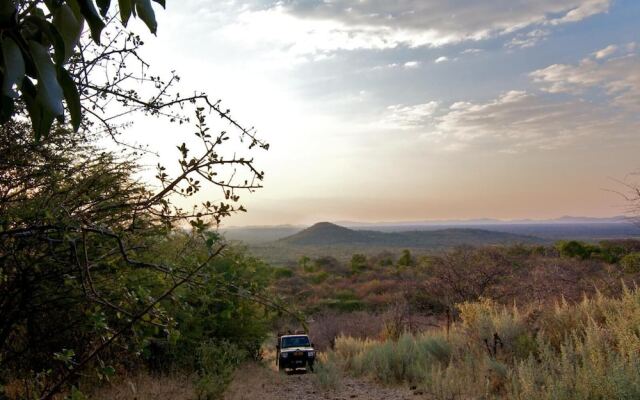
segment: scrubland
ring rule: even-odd
[[[484,399],[497,398],[520,399],[634,399],[640,396],[640,289],[625,289],[619,298],[610,298],[599,294],[575,304],[560,301],[552,305],[538,305],[521,307],[500,305],[488,299],[457,305],[461,317],[448,328],[433,329],[419,334],[405,333],[398,337],[384,340],[356,339],[344,336],[337,338],[328,362],[335,365],[326,368],[341,368],[349,375],[369,378],[386,385],[403,384],[414,386],[430,397],[436,399]]]
[[[464,247],[418,256],[408,251],[371,255],[354,254],[347,263],[328,256],[311,259],[305,256],[294,266],[269,266],[244,254],[242,249],[231,250],[213,266],[221,278],[207,286],[181,291],[162,305],[175,319],[173,332],[151,331],[136,344],[136,354],[123,348],[103,355],[94,369],[104,375],[78,375],[67,393],[70,398],[206,399],[247,397],[243,389],[245,362],[254,360],[269,368],[275,332],[307,327],[321,356],[314,375],[307,377],[280,377],[273,371],[257,374],[273,396],[286,392],[311,399],[344,394],[384,398],[409,396],[433,399],[579,399],[640,398],[640,292],[635,285],[640,277],[640,241],[627,240],[596,243],[562,242],[554,246],[512,246]],[[17,376],[17,368],[5,376],[4,396],[13,399],[36,398],[39,382]],[[261,296],[246,297],[249,289]],[[244,282],[242,287],[233,287],[238,280]],[[66,362],[60,353],[56,363]]]

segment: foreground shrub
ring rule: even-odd
[[[322,390],[326,391],[331,390],[338,390],[342,385],[342,371],[338,363],[337,356],[332,351],[318,359],[314,367],[314,376],[316,385]]]
[[[464,303],[459,306],[461,320],[453,325],[448,335],[444,329],[427,332],[421,335],[403,335],[396,341],[390,340],[375,342],[341,337],[336,342],[336,353],[349,373],[358,376],[367,376],[385,384],[408,384],[420,386],[435,399],[470,398],[550,399],[635,399],[640,397],[640,289],[626,290],[618,300],[600,295],[573,305],[563,302],[553,306],[541,306],[524,309],[500,306],[488,300]]]
[[[199,376],[197,381],[196,388],[199,399],[212,400],[222,398],[224,392],[226,388],[231,381],[233,373],[241,363],[247,359],[248,353],[233,343],[226,341],[217,342],[213,341],[209,341],[202,344],[198,350],[197,357],[199,366],[198,371]]]

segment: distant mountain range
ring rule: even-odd
[[[293,246],[335,246],[339,245],[352,246],[400,247],[413,248],[443,248],[461,245],[482,245],[520,243],[543,243],[543,239],[522,235],[477,229],[466,229],[454,228],[425,231],[383,232],[368,230],[356,230],[347,228],[327,222],[322,222],[314,225],[295,234],[279,240],[277,244]]]
[[[544,239],[548,241],[563,239],[596,240],[605,239],[614,239],[632,237],[640,237],[640,228],[629,218],[622,216],[606,218],[578,217],[566,216],[561,218],[546,220],[514,220],[506,221],[494,219],[480,219],[470,220],[381,223],[363,223],[346,221],[332,225],[351,231],[350,233],[342,232],[346,237],[355,238],[354,232],[369,232],[368,236],[377,236],[370,233],[374,230],[376,234],[386,233],[426,232],[441,231],[440,235],[444,235],[443,231],[455,232],[458,236],[462,235],[461,230],[489,231],[495,233],[503,233]],[[228,239],[242,241],[248,244],[261,244],[274,243],[280,240],[304,231],[309,227],[290,225],[272,226],[232,227],[220,230]],[[475,238],[482,236],[476,233]],[[417,235],[413,233],[408,236]]]
[[[522,219],[504,220],[488,218],[476,219],[452,220],[403,221],[395,222],[367,222],[339,221],[335,224],[348,227],[383,226],[393,226],[397,227],[404,226],[456,226],[460,225],[465,226],[501,225],[522,224],[540,224],[544,225],[548,224],[585,223],[627,223],[631,220],[625,216],[617,216],[600,218],[596,217],[562,216],[562,217],[551,219]]]

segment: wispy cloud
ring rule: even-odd
[[[524,33],[520,33],[518,34],[508,42],[505,45],[506,47],[511,48],[525,48],[532,47],[536,45],[540,42],[548,38],[551,33],[549,30],[543,29],[537,29]]]
[[[427,128],[423,134],[426,137],[434,136],[457,149],[473,146],[480,146],[493,151],[514,153],[533,149],[550,150],[564,147],[576,143],[585,137],[595,137],[617,131],[626,131],[639,128],[638,124],[624,118],[609,115],[606,110],[589,103],[577,100],[563,101],[554,100],[547,97],[520,91],[510,91],[492,100],[485,102],[457,102],[434,119],[431,129]]]
[[[510,45],[520,47],[531,46],[544,38],[549,30],[541,28],[579,21],[608,10],[612,0],[501,0],[480,2],[473,0],[454,2],[443,0],[402,0],[398,1],[378,0],[361,1],[343,0],[322,1],[318,0],[293,0],[285,2],[279,1],[256,7],[245,7],[228,27],[229,39],[275,43],[297,54],[363,49],[389,49],[404,46],[413,48],[423,46],[435,47],[465,41],[476,41],[518,32]]]
[[[609,99],[612,104],[640,112],[640,55],[635,50],[635,43],[622,47],[625,51],[620,53],[621,47],[613,45],[607,47],[596,52],[590,57],[585,58],[575,65],[565,64],[554,64],[546,68],[535,71],[530,74],[534,81],[540,84],[545,91],[552,93],[559,93],[582,94],[591,89],[601,90]]]
[[[483,52],[483,50],[478,48],[471,48],[463,50],[460,54],[464,55],[469,54],[475,54]]]
[[[606,47],[593,53],[593,56],[597,59],[602,59],[607,58],[612,55],[618,50],[618,46],[616,45],[610,45]]]
[[[435,114],[439,107],[439,103],[436,101],[429,101],[431,102],[414,105],[392,105],[387,108],[387,113],[381,122],[383,126],[393,129],[407,130],[420,128],[428,125]]]

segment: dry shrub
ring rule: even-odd
[[[314,382],[318,388],[323,391],[338,390],[342,387],[342,369],[338,362],[336,355],[330,351],[329,353],[321,354],[318,359],[314,367]]]
[[[561,302],[556,305],[538,305],[525,308],[505,307],[488,300],[460,304],[461,321],[454,324],[448,335],[444,329],[427,332],[421,335],[402,335],[399,340],[366,341],[350,338],[339,338],[336,343],[336,353],[349,373],[360,376],[367,376],[387,384],[407,383],[421,386],[434,399],[468,398],[497,398],[545,400],[612,399],[640,399],[640,289],[624,290],[620,298],[611,298],[599,294],[576,304]]]
[[[381,314],[375,314],[363,311],[356,311],[358,312],[346,313],[326,312],[315,316],[309,326],[314,344],[318,350],[324,350],[333,348],[336,340],[340,336],[347,336],[364,339],[369,338],[377,338],[384,327],[385,320],[385,316]]]
[[[196,398],[194,385],[192,377],[179,375],[169,376],[154,376],[147,374],[142,374],[137,376],[123,379],[112,385],[103,387],[95,391],[89,398],[96,400],[129,400],[133,399],[140,400],[192,400]]]
[[[374,279],[369,281],[363,282],[358,285],[355,290],[357,295],[362,298],[368,297],[368,296],[385,294],[389,292],[393,292],[397,290],[399,283],[397,280],[392,280],[388,279],[384,280]]]
[[[542,254],[514,251],[515,248],[503,247],[487,247],[481,248],[461,247],[438,256],[430,257],[427,265],[428,275],[422,284],[422,292],[429,294],[433,300],[443,302],[445,306],[486,298],[490,298],[504,304],[528,304],[532,302],[544,303],[553,302],[562,296],[569,302],[579,302],[585,294],[592,296],[599,290],[609,295],[619,293],[622,274],[616,267],[599,260],[566,259]]]

